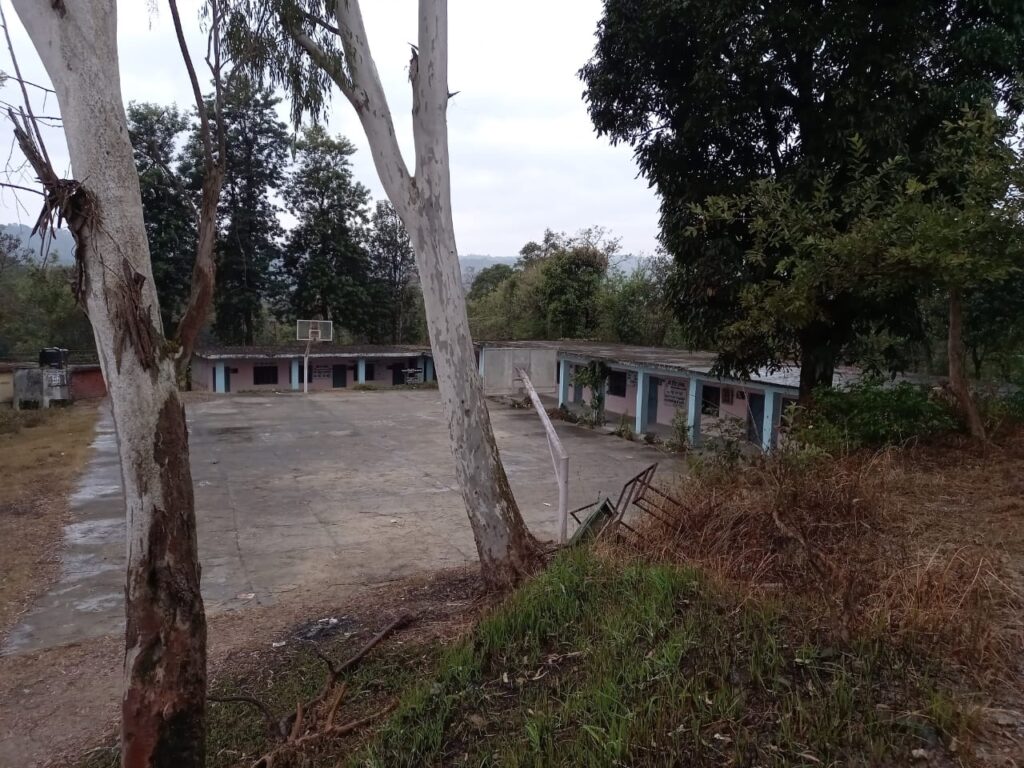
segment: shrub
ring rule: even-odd
[[[631,420],[627,415],[623,414],[620,419],[620,423],[613,433],[614,435],[625,439],[632,442],[635,438],[635,434]]]
[[[666,442],[666,446],[670,451],[677,452],[683,452],[687,449],[689,442],[687,414],[685,409],[680,408],[676,410],[671,423],[672,433]]]
[[[922,388],[908,382],[888,385],[877,379],[865,379],[842,389],[821,389],[816,392],[813,404],[810,408],[794,407],[788,415],[791,436],[800,443],[817,447],[831,452],[866,447],[878,447],[900,444],[914,438],[922,438],[958,429],[958,423],[948,403],[934,398]]]
[[[1024,390],[1019,390],[1011,393],[993,394],[987,397],[980,397],[979,405],[989,433],[998,433],[1007,428],[1011,429],[1020,425],[1024,424]]]

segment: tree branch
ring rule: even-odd
[[[0,4],[0,23],[3,27],[6,42],[18,83],[22,92],[27,115],[38,144],[38,148],[47,166],[52,167],[45,144],[32,109],[26,86],[27,81],[23,79],[13,47],[5,14]]]
[[[37,194],[41,196],[45,197],[45,193],[39,190],[7,182],[0,182],[0,187],[4,187]]]
[[[295,42],[299,44],[316,64],[327,73],[350,102],[354,100],[354,92],[352,84],[340,63],[327,54],[316,42],[302,31],[291,26],[282,17],[282,26]]]
[[[199,117],[204,154],[204,175],[198,212],[198,239],[188,302],[176,329],[175,341],[178,345],[176,364],[179,374],[183,373],[189,364],[196,341],[212,305],[215,282],[215,265],[213,255],[216,243],[218,206],[226,167],[226,126],[223,113],[224,100],[221,49],[221,13],[219,0],[207,0],[211,10],[211,23],[208,41],[206,62],[212,73],[215,88],[214,111],[217,151],[215,156],[211,130],[209,109],[203,96],[183,33],[176,0],[168,0],[171,10],[179,46],[191,83]],[[166,172],[173,176],[164,164],[160,163]]]
[[[176,0],[168,0],[176,36],[181,54],[190,80],[198,116],[200,120],[200,132],[204,147],[204,165],[209,169],[213,162],[213,151],[210,136],[208,111],[184,35]]]
[[[367,135],[376,168],[388,196],[404,218],[415,192],[415,186],[399,147],[390,108],[372,56],[358,0],[336,0],[335,11],[352,88],[352,92],[346,95],[356,111]]]

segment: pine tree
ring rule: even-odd
[[[373,211],[367,244],[370,261],[371,275],[375,282],[375,292],[379,297],[379,321],[376,340],[388,340],[392,343],[401,343],[413,340],[419,336],[417,308],[420,300],[419,292],[416,286],[416,271],[414,254],[409,237],[394,206],[389,201],[379,201]]]
[[[320,125],[305,130],[296,147],[297,167],[284,186],[283,195],[290,212],[298,222],[288,234],[280,269],[281,287],[287,292],[282,304],[296,317],[329,319],[358,339],[372,335],[375,307],[368,256],[364,244],[369,191],[354,179],[349,159],[356,149],[345,137],[332,138]]]
[[[180,318],[189,294],[197,237],[195,213],[176,167],[180,159],[178,141],[188,128],[188,117],[176,107],[134,102],[128,105],[127,116],[134,157],[139,176],[145,225],[165,333],[172,337],[176,322]]]
[[[281,254],[280,242],[283,231],[278,219],[278,208],[272,197],[284,184],[289,145],[286,127],[277,117],[276,106],[279,100],[267,89],[258,87],[244,76],[236,75],[227,93],[224,114],[227,125],[227,165],[219,209],[220,233],[217,249],[217,275],[214,305],[216,314],[213,327],[216,337],[227,344],[253,344],[262,325],[265,303],[270,299],[273,286],[272,271]],[[181,168],[192,186],[198,190],[199,140],[194,130]]]

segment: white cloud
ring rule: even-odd
[[[454,217],[461,252],[512,256],[526,240],[539,238],[545,227],[569,231],[599,223],[616,231],[627,251],[653,251],[657,241],[657,200],[645,182],[637,177],[630,150],[595,136],[582,99],[583,87],[576,73],[590,56],[601,0],[522,0],[516,3],[451,0],[449,88],[460,92],[449,105]],[[133,100],[191,105],[191,94],[165,5],[131,0],[118,3],[122,90],[126,102]],[[388,93],[403,148],[412,164],[409,113],[411,106],[408,78],[409,43],[416,39],[416,0],[364,0],[364,14],[375,59]],[[348,104],[337,94],[328,122],[330,130],[346,134],[360,149],[354,160],[357,176],[378,198],[383,197],[360,126]],[[46,81],[46,75],[7,1],[3,1],[25,78]],[[204,48],[194,1],[181,3],[195,59],[200,59]],[[29,221],[34,211],[17,210],[9,190],[0,195],[1,220]],[[57,167],[67,166],[67,153],[53,131],[48,138]],[[20,99],[11,81],[3,89],[2,99],[17,103]],[[51,96],[49,110],[57,109]]]

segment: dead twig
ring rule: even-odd
[[[344,680],[338,686],[341,676],[355,667],[380,643],[397,630],[405,626],[413,620],[412,615],[404,614],[392,621],[376,634],[353,655],[339,664],[326,655],[317,645],[311,644],[312,651],[324,664],[327,669],[327,679],[318,693],[307,702],[298,701],[294,712],[278,719],[269,705],[250,695],[208,696],[209,701],[221,703],[243,703],[257,708],[261,713],[272,738],[278,742],[276,747],[262,757],[254,764],[254,768],[272,768],[274,761],[282,752],[298,749],[304,745],[328,735],[339,736],[352,731],[382,716],[393,708],[393,704],[367,717],[336,726],[334,721],[342,701],[347,693],[348,685]],[[323,710],[322,724],[317,728],[317,710]],[[327,701],[326,709],[320,706]]]
[[[279,745],[261,757],[253,764],[252,768],[272,768],[277,757],[299,750],[326,737],[340,737],[348,734],[375,721],[389,713],[395,708],[397,704],[393,703],[365,717],[346,723],[309,733],[295,740]]]

